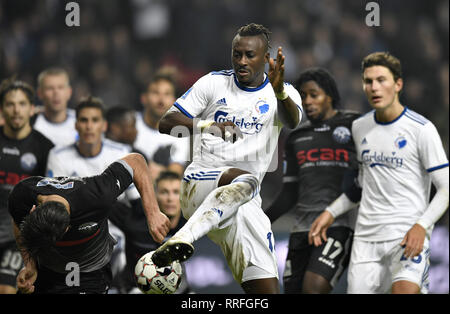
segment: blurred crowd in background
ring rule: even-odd
[[[390,52],[402,61],[405,84],[401,102],[431,120],[438,128],[447,153],[449,140],[449,0],[422,1],[418,0],[400,1],[377,0],[380,10],[380,27],[366,26],[366,1],[304,0],[128,0],[110,0],[106,1],[78,0],[81,16],[80,27],[66,27],[66,4],[71,1],[51,0],[0,0],[0,75],[2,79],[15,75],[34,86],[39,72],[50,66],[60,66],[68,70],[74,93],[68,106],[73,107],[82,98],[92,94],[103,99],[107,108],[120,104],[141,111],[140,94],[157,71],[173,74],[177,84],[177,96],[181,95],[199,78],[210,71],[230,68],[231,42],[238,27],[251,22],[263,24],[271,30],[271,55],[281,45],[286,56],[286,80],[294,82],[302,70],[315,66],[325,67],[335,76],[344,108],[366,112],[370,109],[362,90],[360,64],[363,57],[372,52],[385,50]],[[267,175],[266,184],[275,186],[280,172]],[[439,223],[448,228],[448,211]]]
[[[286,56],[286,79],[293,81],[303,69],[313,66],[322,66],[329,69],[336,77],[345,107],[362,111],[370,109],[362,93],[360,74],[360,63],[363,57],[372,51],[387,50],[402,60],[405,80],[404,103],[433,121],[439,128],[444,143],[448,144],[449,67],[448,60],[449,4],[447,0],[425,1],[378,1],[380,8],[380,27],[368,27],[365,23],[366,14],[365,1],[303,0],[223,0],[219,1],[203,0],[139,0],[77,1],[81,14],[81,27],[67,27],[65,5],[70,1],[50,0],[2,0],[0,8],[0,73],[5,77],[15,74],[34,85],[38,73],[47,66],[60,65],[69,70],[75,94],[70,101],[72,105],[88,93],[102,97],[108,107],[120,103],[141,110],[139,95],[155,72],[162,67],[176,75],[180,95],[201,76],[211,71],[230,68],[230,43],[238,27],[250,22],[265,24],[272,32],[272,53],[281,44]]]

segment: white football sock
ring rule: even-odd
[[[185,224],[174,236],[174,238],[181,239],[187,242],[191,243],[205,235],[213,229],[217,228],[220,222],[227,219],[236,213],[237,209],[243,204],[251,200],[258,192],[258,181],[256,177],[250,174],[246,174],[237,177],[228,185],[217,188],[210,193]]]

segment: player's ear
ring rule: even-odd
[[[30,211],[31,214],[36,208],[36,205],[33,205],[32,209]]]
[[[36,108],[33,102],[29,105],[31,105],[30,115],[29,116],[31,117],[36,114]]]
[[[38,99],[42,100],[43,97],[42,88],[40,85],[36,90],[36,94],[38,98]]]
[[[403,86],[403,82],[402,78],[398,78],[395,83],[395,91],[398,93],[400,93],[401,89],[402,91]]]
[[[333,108],[333,98],[331,96],[327,95],[326,96],[326,101],[328,105],[329,103],[330,108]]]
[[[270,59],[270,52],[266,52],[265,57],[265,63],[268,64]]]
[[[142,92],[144,93],[141,93],[140,98],[141,104],[145,107],[147,103],[146,94],[146,92]]]
[[[72,97],[73,91],[72,87],[69,85],[67,93],[67,99],[68,97],[67,101]]]

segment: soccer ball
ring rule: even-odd
[[[171,294],[175,292],[181,283],[182,267],[179,262],[175,261],[169,266],[161,267],[158,268],[153,262],[151,257],[155,251],[147,253],[140,258],[135,267],[135,278],[137,286],[144,294]]]

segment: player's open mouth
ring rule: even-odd
[[[376,103],[381,101],[382,99],[382,97],[380,96],[373,96],[372,99],[373,102]]]
[[[238,74],[241,76],[245,76],[249,74],[249,72],[245,70],[241,69],[239,71],[238,69]]]

